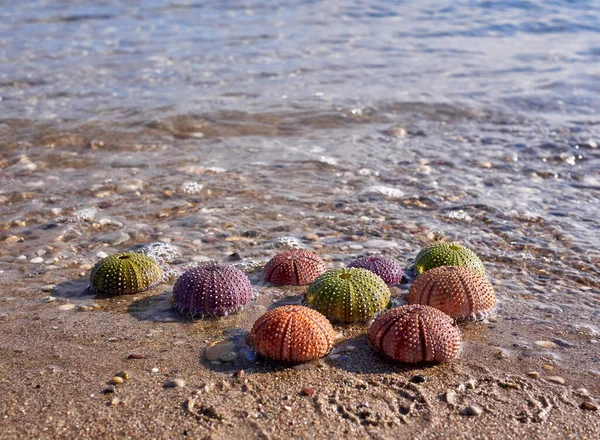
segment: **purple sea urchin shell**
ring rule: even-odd
[[[182,274],[175,284],[173,291],[173,302],[176,308],[184,315],[193,317],[214,316],[225,316],[238,310],[252,300],[253,296],[252,286],[247,276],[237,268],[223,264],[211,262],[204,262]]]
[[[367,256],[359,258],[351,262],[347,267],[354,267],[366,269],[376,274],[389,286],[400,283],[402,276],[402,268],[396,260],[379,255],[375,256]]]
[[[326,268],[326,264],[318,255],[311,251],[301,250],[291,250],[274,256],[264,268],[265,280],[281,285],[304,285],[312,283],[316,278],[325,272]]]

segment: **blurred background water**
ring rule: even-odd
[[[385,252],[408,264],[420,247],[437,239],[461,241],[480,254],[497,289],[504,316],[518,317],[520,321],[577,327],[598,335],[600,272],[600,149],[600,3],[596,1],[272,1],[164,2],[5,1],[0,2],[0,232],[7,243],[0,252],[7,280],[95,262],[99,251],[115,251],[149,241],[179,244],[185,254],[221,259],[235,251],[244,258],[266,259],[279,236],[292,236],[339,263],[369,252]]]

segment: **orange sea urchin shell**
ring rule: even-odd
[[[369,340],[375,349],[386,356],[396,361],[407,363],[430,362],[441,362],[449,360],[456,356],[462,343],[462,335],[452,318],[437,309],[424,305],[407,305],[388,310],[377,317],[369,328]]]
[[[493,287],[484,275],[464,267],[454,266],[442,266],[430,270],[419,276],[413,283],[409,291],[408,300],[409,304],[425,304],[440,310],[457,320],[477,320],[485,318],[491,311],[495,304],[495,296]]]
[[[276,308],[265,313],[255,322],[250,334],[250,341],[257,351],[267,358],[288,363],[298,363],[321,358],[331,351],[334,343],[334,331],[330,323],[321,313],[303,306],[290,305]]]
[[[264,268],[265,280],[281,285],[305,285],[311,283],[326,270],[326,263],[312,251],[300,250],[291,250],[274,256]]]

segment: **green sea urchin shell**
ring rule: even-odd
[[[439,242],[422,249],[418,254],[415,260],[415,273],[421,274],[428,270],[442,266],[459,266],[466,267],[484,275],[484,267],[482,262],[472,251],[456,242],[451,243]]]
[[[100,293],[108,295],[134,294],[148,289],[158,284],[162,278],[162,271],[156,261],[145,255],[133,252],[126,252],[108,256],[97,263],[91,270],[90,279],[91,289]]]
[[[381,278],[370,271],[360,268],[339,268],[329,270],[315,280],[310,286],[304,297],[307,303],[330,319],[343,322],[354,322],[367,321],[388,306],[391,294],[389,288]]]

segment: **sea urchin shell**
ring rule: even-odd
[[[183,273],[175,284],[173,291],[173,302],[176,308],[184,315],[192,317],[215,316],[225,316],[238,310],[252,300],[253,296],[252,286],[247,276],[237,268],[223,264],[212,262],[203,262]]]
[[[334,331],[330,323],[321,313],[303,306],[291,305],[276,308],[265,313],[255,322],[250,334],[250,341],[257,351],[267,358],[288,363],[298,363],[321,358],[331,351],[334,343]]]
[[[160,267],[155,260],[145,255],[134,252],[126,252],[112,255],[111,255],[99,261],[92,269],[90,275],[90,288],[102,294],[109,295],[134,294],[148,289],[156,285],[161,281],[163,273]]]
[[[485,318],[495,306],[495,296],[493,287],[484,275],[464,267],[450,266],[443,266],[429,270],[417,278],[413,283],[409,291],[408,300],[409,304],[419,304],[428,305],[440,310],[456,320],[476,320]]]
[[[354,267],[366,269],[374,273],[383,279],[384,282],[389,286],[400,283],[402,276],[402,268],[396,260],[379,255],[375,256],[367,256],[359,258],[351,262],[347,267]]]
[[[268,262],[264,269],[265,280],[281,285],[306,285],[312,282],[326,270],[326,263],[312,251],[300,250],[291,250],[275,256]]]
[[[369,328],[369,340],[373,347],[379,352],[396,361],[407,363],[430,362],[442,362],[454,358],[459,351],[462,341],[462,335],[452,318],[437,309],[423,305],[407,305],[388,310],[377,317]]]
[[[476,254],[467,248],[455,242],[451,243],[444,242],[440,242],[431,245],[421,250],[418,254],[415,260],[415,270],[418,275],[436,267],[445,266],[462,266],[467,267],[484,275],[484,268],[483,264]]]
[[[388,287],[379,276],[365,269],[357,268],[338,268],[329,270],[315,280],[310,286],[304,297],[307,303],[330,319],[345,322],[351,322],[366,321],[389,305],[391,293]]]

